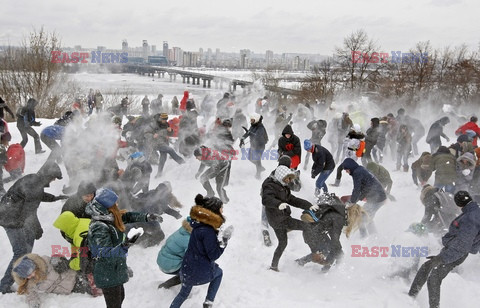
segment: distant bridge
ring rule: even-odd
[[[253,86],[253,82],[223,77],[200,73],[181,70],[168,67],[145,65],[124,64],[124,66],[127,72],[150,76],[155,76],[155,73],[160,78],[165,78],[165,74],[168,74],[171,82],[175,82],[178,74],[182,77],[183,84],[184,83],[195,85],[200,85],[200,80],[202,80],[203,88],[211,88],[212,80],[216,88],[222,89],[225,84],[228,84],[229,91],[233,92],[236,91],[238,86],[239,86],[245,90],[250,91]],[[285,98],[289,96],[299,96],[301,91],[286,88],[264,85],[265,89],[271,92],[280,93]]]

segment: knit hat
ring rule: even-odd
[[[306,151],[310,151],[311,150],[313,145],[312,146],[312,142],[308,139],[305,139],[304,142],[304,148]]]
[[[277,167],[274,174],[275,179],[285,186],[288,184],[284,182],[284,179],[288,176],[293,177],[291,178],[295,177],[295,173],[288,167],[281,165]]]
[[[36,268],[36,266],[34,262],[29,258],[25,256],[13,269],[13,272],[17,273],[21,278],[26,278],[32,274]]]
[[[406,231],[409,232],[411,232],[416,235],[419,236],[427,235],[428,233],[428,231],[425,225],[421,223],[412,223]]]
[[[96,195],[95,200],[107,209],[113,206],[116,202],[118,198],[118,195],[112,190],[108,188],[101,188],[96,191]]]
[[[97,190],[93,183],[89,182],[82,181],[79,185],[78,187],[77,194],[80,196],[82,196],[90,194],[95,194],[96,190]]]
[[[255,113],[251,114],[250,117],[251,121],[253,118],[254,122],[254,123],[258,123],[260,119],[261,116],[259,115],[261,114]]]
[[[160,116],[160,118],[164,120],[168,120],[168,114],[166,113],[161,113]]]
[[[467,191],[458,191],[454,196],[454,200],[456,205],[460,207],[464,207],[465,206],[470,202],[473,200]]]
[[[223,204],[223,203],[219,198],[215,197],[204,197],[200,194],[196,194],[198,195],[195,198],[195,203],[215,213],[220,214],[220,209],[222,208]]]
[[[278,166],[282,165],[283,166],[290,167],[291,163],[291,157],[287,155],[283,155],[279,157],[278,162]]]

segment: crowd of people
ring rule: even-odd
[[[239,152],[255,166],[253,177],[261,181],[262,235],[267,246],[273,245],[268,229],[273,229],[278,242],[269,269],[280,272],[280,259],[287,246],[289,231],[300,230],[311,253],[295,261],[302,266],[311,261],[322,265],[322,271],[328,271],[342,260],[343,252],[340,240],[343,230],[348,238],[357,229],[363,239],[376,234],[375,215],[389,200],[394,201],[395,186],[384,162],[391,161],[396,165],[392,172],[411,172],[413,183],[422,189],[419,198],[426,211],[418,227],[442,238],[443,250],[421,266],[408,295],[415,297],[427,280],[431,307],[439,307],[441,281],[451,270],[480,249],[480,153],[477,143],[480,129],[476,115],[453,132],[458,137],[455,143],[443,146],[441,138],[450,141],[443,128],[450,122],[449,116],[443,116],[432,124],[427,132],[421,121],[407,114],[405,109],[371,118],[368,127],[360,127],[367,117],[353,111],[336,113],[317,100],[313,105],[281,105],[265,96],[255,101],[255,113],[245,116],[249,103],[226,92],[217,103],[208,94],[198,106],[190,92],[185,91],[180,102],[174,96],[170,108],[162,103],[162,93],[151,101],[145,95],[138,115],[129,114],[130,102],[126,97],[118,105],[105,108],[102,93],[91,88],[85,109],[74,106],[51,125],[43,127],[39,135],[33,127],[42,125],[36,120],[35,109],[39,102],[32,98],[14,114],[4,101],[0,102],[1,129],[0,160],[11,177],[0,178],[0,222],[12,246],[13,256],[0,283],[0,290],[3,294],[13,292],[16,281],[18,294],[26,294],[31,307],[40,307],[42,293],[68,294],[74,292],[104,297],[107,307],[121,307],[125,296],[124,285],[132,274],[126,262],[127,251],[133,244],[148,247],[163,244],[156,260],[161,271],[174,277],[160,284],[159,288],[181,287],[170,307],[181,307],[195,285],[210,284],[202,307],[212,307],[223,276],[222,270],[215,262],[223,253],[233,232],[233,226],[226,227],[222,208],[231,201],[227,194],[232,164]],[[205,189],[205,195],[198,194],[188,216],[177,231],[166,238],[161,226],[163,213],[181,219],[178,209],[184,207],[176,197],[164,171],[168,156],[175,161],[179,173],[187,160],[198,160],[199,168],[194,176]],[[40,202],[53,202],[65,200],[62,210],[53,224],[75,251],[69,260],[60,255],[40,256],[32,252],[35,241],[42,237],[43,230],[37,215]],[[25,150],[29,134],[34,140],[35,154],[44,154],[42,143],[51,150],[38,172],[24,175]],[[311,193],[315,202],[292,195],[302,189],[300,174],[303,162],[303,171],[309,170],[315,189]],[[64,164],[69,178],[62,195],[55,196],[43,191],[53,180],[63,180],[60,164]],[[9,145],[11,138],[3,112],[4,108],[15,119],[22,139],[21,143]],[[339,197],[333,192],[340,184],[343,170],[353,178],[352,194]],[[278,166],[265,177],[262,162],[265,158],[278,160]],[[419,153],[418,144],[424,136],[432,151]],[[301,219],[292,218],[291,206],[303,210]],[[162,181],[155,189],[150,186],[151,176]],[[85,159],[84,149],[90,149],[95,161]],[[336,167],[335,183],[326,183]],[[6,190],[2,187],[7,181],[16,181]],[[124,160],[127,168],[120,168],[118,162]],[[211,187],[210,179],[215,179],[216,190]],[[302,163],[302,149],[306,152]],[[433,185],[427,184],[433,176]]]

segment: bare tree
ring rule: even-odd
[[[303,80],[300,87],[302,99],[304,101],[314,101],[315,99],[319,99],[327,101],[331,101],[335,93],[338,75],[336,70],[333,66],[333,62],[331,58],[322,61],[318,67],[316,65],[313,69],[312,73],[307,75]]]
[[[6,51],[5,55],[0,59],[0,91],[10,105],[15,108],[26,102],[30,98],[34,98],[40,102],[37,108],[37,115],[40,117],[54,117],[59,115],[64,110],[67,100],[73,100],[75,94],[68,91],[66,75],[62,73],[62,63],[53,63],[52,58],[52,51],[57,51],[61,50],[61,45],[59,37],[54,33],[48,33],[42,27],[38,31],[34,29],[23,41],[21,47],[9,47]]]
[[[335,52],[338,60],[338,64],[345,70],[348,77],[349,87],[352,91],[357,88],[361,89],[365,80],[368,75],[367,70],[372,67],[375,63],[382,64],[384,61],[376,51],[379,51],[379,46],[372,40],[368,36],[364,30],[358,30],[345,38],[344,39],[342,47],[335,47]]]

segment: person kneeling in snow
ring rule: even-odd
[[[347,239],[352,232],[358,229],[366,215],[365,211],[359,205],[355,204],[347,208],[340,199],[333,194],[329,194],[326,198],[319,200],[319,210],[314,212],[310,210],[303,213],[301,217],[302,221],[310,223],[311,227],[304,230],[303,235],[305,243],[308,244],[312,252],[306,256],[296,260],[297,263],[302,266],[311,261],[324,265],[321,271],[328,271],[335,262],[338,263],[343,255],[342,247],[340,241],[340,236],[345,225],[346,227],[345,231]]]

